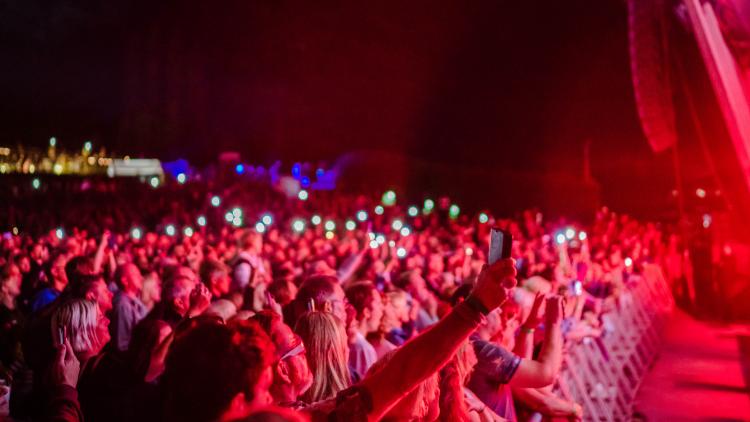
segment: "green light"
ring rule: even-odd
[[[84,144],[84,151],[89,152],[91,151],[93,146],[91,141],[86,141]]]
[[[179,173],[181,174],[178,174],[176,179],[179,184],[183,184],[186,182],[187,178],[187,176],[183,173]]]
[[[149,179],[149,184],[154,188],[158,188],[160,184],[160,181],[158,177],[154,176]]]
[[[36,178],[32,180],[32,185],[33,189],[37,190],[40,188],[41,184],[40,180],[37,178]]]
[[[168,236],[173,236],[176,234],[176,230],[175,226],[171,224],[166,226],[165,231]]]
[[[376,215],[382,215],[384,212],[384,208],[381,206],[379,205],[375,207],[374,211]]]
[[[197,219],[197,224],[202,227],[205,226],[206,226],[207,222],[206,217],[204,216],[199,216]]]
[[[305,201],[308,199],[309,195],[307,191],[305,190],[300,190],[298,194],[298,199]]]
[[[395,219],[392,223],[391,227],[392,225],[393,230],[398,231],[403,227],[403,223],[401,220],[397,219]]]
[[[428,198],[424,202],[423,211],[425,214],[429,214],[434,208],[435,204],[433,200]]]
[[[194,233],[194,230],[190,227],[188,226],[183,229],[183,234],[187,237],[192,237]]]
[[[51,137],[49,141],[50,148],[51,147],[55,147],[56,145],[56,139],[55,137]]]
[[[345,228],[349,231],[352,231],[356,229],[356,224],[355,222],[351,220],[347,220],[345,224]]]
[[[234,208],[233,208],[231,212],[233,217],[236,218],[241,218],[243,214],[242,208],[236,207]]]
[[[325,230],[330,231],[331,231],[335,230],[336,226],[335,222],[331,220],[327,220],[329,221],[326,221],[324,226]]]
[[[211,199],[211,205],[215,207],[216,207],[220,206],[221,202],[221,198],[218,196],[214,195]]]
[[[412,217],[416,217],[418,214],[418,210],[416,206],[410,206],[408,209],[408,215]]]
[[[141,239],[142,235],[142,233],[141,229],[136,227],[131,230],[131,237],[136,240],[137,240]]]
[[[396,194],[393,190],[388,190],[383,194],[382,199],[382,204],[386,206],[393,206],[396,202]]]
[[[357,213],[357,219],[362,222],[367,221],[368,217],[367,211],[361,210]]]
[[[321,217],[317,215],[313,215],[311,219],[312,224],[317,226],[318,225],[322,222]]]
[[[480,223],[484,224],[488,222],[489,220],[489,218],[487,214],[483,212],[484,213],[480,213],[478,218]]]
[[[449,211],[449,216],[451,219],[455,219],[459,216],[460,212],[460,207],[455,204],[454,204],[450,206]]]

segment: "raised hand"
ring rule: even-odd
[[[498,260],[495,264],[489,266],[485,266],[480,274],[476,285],[472,293],[488,310],[492,310],[498,307],[507,299],[509,290],[516,286],[517,282],[515,278],[516,274],[515,262],[512,258]]]

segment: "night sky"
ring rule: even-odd
[[[0,11],[0,47],[4,55],[0,87],[2,93],[0,143],[44,145],[53,134],[63,147],[78,147],[86,138],[123,154],[189,159],[204,164],[222,150],[238,150],[248,161],[331,159],[349,150],[374,149],[398,152],[437,162],[580,173],[583,142],[591,139],[594,172],[605,189],[623,184],[612,178],[650,172],[655,159],[638,125],[629,69],[625,2],[618,0],[575,0],[563,2],[457,1],[408,2],[206,1],[122,2],[8,0]]]

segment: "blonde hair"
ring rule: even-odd
[[[431,404],[439,399],[440,390],[438,373],[434,373],[427,378],[402,397],[388,412],[382,419],[385,421],[421,419],[427,416],[430,411]],[[383,369],[397,351],[398,350],[394,350],[387,353],[372,365],[366,375],[369,376]]]
[[[313,311],[305,314],[298,321],[295,330],[301,337],[305,346],[308,364],[313,375],[313,384],[302,397],[304,401],[311,403],[335,397],[337,393],[349,387],[351,382],[348,366],[348,347],[346,333],[342,322],[330,312]]]
[[[62,303],[55,312],[53,316],[51,325],[53,338],[57,338],[58,327],[64,327],[68,338],[74,351],[77,355],[82,354],[86,354],[98,351],[101,345],[97,331],[99,312],[97,303],[92,301],[81,299],[76,299]]]

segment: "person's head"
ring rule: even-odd
[[[165,281],[162,290],[162,295],[163,301],[167,303],[174,311],[181,315],[185,315],[189,309],[190,305],[190,295],[195,287],[195,282],[189,278],[182,276],[174,276]]]
[[[31,264],[30,259],[28,255],[22,253],[17,255],[14,260],[15,264],[19,267],[20,271],[24,274],[28,273],[31,269]]]
[[[65,271],[67,278],[69,284],[75,284],[80,276],[89,275],[94,275],[94,263],[92,259],[86,256],[74,256],[65,264]]]
[[[98,354],[109,340],[109,334],[108,330],[109,320],[100,310],[96,302],[82,299],[74,299],[62,303],[54,312],[51,325],[53,338],[57,338],[58,328],[64,328],[67,336],[78,359],[83,362]]]
[[[0,300],[13,301],[21,292],[21,286],[22,278],[20,269],[15,264],[9,263],[2,267],[2,271],[0,274]]]
[[[255,321],[234,321],[226,325],[216,322],[207,322],[200,324],[177,336],[168,353],[162,379],[165,396],[164,408],[167,421],[211,421],[245,417],[253,407],[267,405],[272,402],[269,390],[272,380],[271,366],[275,353],[273,344],[261,327]]]
[[[410,320],[410,314],[413,300],[410,295],[403,290],[399,289],[395,289],[386,293],[390,317],[394,319],[394,324],[399,324],[407,322]]]
[[[419,420],[432,421],[436,420],[439,415],[439,399],[440,391],[438,374],[434,373],[401,398],[388,412],[382,419],[384,421],[404,421]],[[392,351],[386,354],[371,367],[368,371],[368,375],[373,374],[381,370],[391,359],[396,351]]]
[[[310,403],[332,398],[339,392],[349,387],[351,381],[348,366],[348,355],[349,351],[346,332],[342,322],[330,312],[313,311],[305,314],[298,321],[295,330],[303,340],[306,350],[308,364],[313,376],[313,384],[303,396],[304,401]]]
[[[49,270],[53,287],[61,291],[64,289],[68,282],[67,273],[66,275],[65,269],[68,259],[67,255],[60,253],[53,258],[50,264],[50,268]]]
[[[101,275],[87,274],[89,275],[77,275],[72,279],[67,288],[67,292],[72,299],[86,299],[97,303],[101,312],[106,314],[113,308],[112,301],[113,294],[108,288]]]
[[[263,245],[263,240],[262,236],[258,233],[252,230],[245,230],[242,234],[239,239],[238,246],[240,250],[253,253],[260,253],[262,249]]]
[[[143,277],[138,267],[132,263],[126,263],[119,267],[116,276],[117,283],[122,291],[131,294],[140,294],[143,286]]]
[[[276,348],[276,360],[273,368],[274,374],[274,379],[271,391],[277,402],[294,401],[301,395],[309,389],[313,382],[313,376],[308,365],[305,347],[301,337],[293,332],[289,326],[284,323],[279,315],[272,311],[264,310],[254,315],[251,319],[259,322],[271,339]]]
[[[126,360],[135,378],[140,381],[144,380],[151,364],[152,358],[157,348],[166,338],[172,331],[170,325],[163,321],[151,318],[145,318],[136,324],[133,329],[130,343],[127,351]]]
[[[349,287],[346,291],[346,295],[349,302],[354,308],[356,312],[356,317],[360,327],[367,332],[373,332],[377,331],[382,321],[383,313],[383,306],[382,299],[379,292],[373,284],[369,282],[357,283]]]
[[[212,259],[205,259],[201,265],[200,270],[200,277],[203,283],[207,286],[213,297],[221,297],[227,294],[230,289],[230,282],[229,269],[225,264],[220,261]]]
[[[296,325],[296,319],[308,310],[308,304],[313,303],[314,309],[333,313],[337,318],[343,322],[347,320],[346,305],[346,296],[337,279],[331,276],[314,276],[305,280],[301,285],[292,307],[288,322],[290,326]]]
[[[297,295],[298,289],[294,283],[290,280],[280,279],[272,282],[268,287],[268,291],[280,305],[285,306],[291,302]]]
[[[141,301],[149,308],[153,307],[153,305],[161,300],[161,286],[159,278],[157,272],[151,272],[144,278],[143,283],[143,287],[141,293]]]

